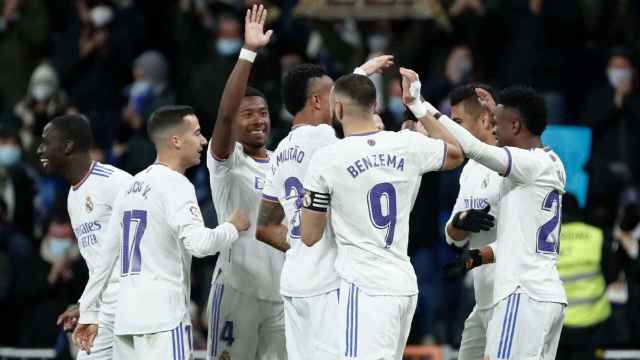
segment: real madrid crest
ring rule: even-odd
[[[481,184],[481,188],[483,189],[487,188],[487,187],[489,183],[490,174],[486,174]]]
[[[87,196],[85,202],[85,208],[88,214],[89,213],[93,211],[94,207],[93,201],[92,201],[90,196]]]
[[[312,201],[311,194],[309,192],[305,192],[303,200],[303,204],[305,207],[309,207],[311,205]]]

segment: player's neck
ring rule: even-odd
[[[245,153],[246,154],[255,159],[263,159],[268,158],[268,152],[265,146],[257,147],[250,146],[245,144],[243,144],[243,149]]]
[[[370,133],[380,131],[371,117],[369,120],[363,119],[350,119],[346,118],[348,119],[343,119],[342,123],[345,137],[354,135]]]
[[[516,145],[516,147],[526,149],[530,149],[539,148],[543,147],[540,137],[536,136],[533,136],[529,137],[524,137],[520,139],[519,140]]]
[[[306,125],[318,125],[322,122],[318,120],[313,115],[313,111],[305,107],[304,109],[296,114],[292,122],[292,128],[297,126]]]
[[[182,164],[179,158],[167,155],[163,153],[159,153],[154,163],[154,164],[158,164],[163,165],[174,171],[175,171],[181,174],[184,174],[187,168]]]
[[[64,174],[65,179],[71,184],[74,185],[80,183],[87,175],[91,171],[91,167],[93,162],[89,154],[87,153],[85,154],[79,154],[70,159],[69,166],[65,169]]]

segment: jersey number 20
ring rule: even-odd
[[[386,230],[385,241],[385,248],[389,248],[393,242],[397,217],[396,191],[392,184],[388,183],[381,183],[372,187],[368,194],[368,204],[370,219],[373,225],[377,228]]]
[[[141,259],[140,244],[147,225],[147,212],[144,210],[129,210],[131,211],[124,211],[123,222],[121,265],[121,276],[123,276],[139,274],[141,270]]]

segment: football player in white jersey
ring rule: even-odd
[[[167,106],[159,109],[152,114],[148,122],[148,133],[155,146],[157,154],[157,161],[135,176],[128,187],[118,196],[109,224],[109,233],[107,238],[108,254],[99,266],[96,282],[90,281],[91,287],[96,289],[99,297],[105,283],[105,277],[120,252],[117,269],[120,274],[120,285],[115,320],[115,334],[114,359],[152,359],[171,358],[178,360],[191,358],[191,326],[188,309],[190,294],[190,272],[192,255],[200,257],[214,254],[230,246],[238,237],[238,232],[249,228],[248,218],[236,211],[227,222],[214,229],[205,228],[197,201],[194,187],[184,175],[185,170],[200,163],[200,155],[206,144],[206,139],[201,135],[198,120],[191,108],[184,106]],[[84,348],[90,347],[90,342],[84,334],[82,342]],[[97,300],[95,296],[87,300],[87,309]],[[85,312],[85,305],[80,301],[80,317]]]
[[[61,175],[72,185],[68,193],[67,206],[73,228],[81,253],[87,264],[90,279],[95,276],[95,269],[101,258],[105,253],[105,238],[107,234],[107,225],[113,209],[113,205],[118,193],[128,186],[132,176],[113,166],[92,161],[89,152],[92,141],[92,135],[89,120],[80,114],[61,116],[53,119],[43,130],[42,141],[37,151],[42,165],[47,173]],[[80,313],[77,306],[60,315],[58,323],[64,323],[64,327],[68,330],[73,328],[76,322],[80,324],[79,329],[99,322],[100,327],[91,352],[79,351],[77,359],[112,359],[113,347],[113,332],[115,309],[118,291],[118,273],[114,270],[109,278],[108,284],[101,298],[79,317]],[[91,289],[87,287],[79,301],[82,303]]]
[[[480,249],[494,242],[496,238],[496,230],[493,217],[497,215],[499,200],[499,189],[502,178],[494,171],[471,159],[465,166],[460,176],[460,190],[445,231],[447,242],[460,247],[467,245],[471,249]],[[465,321],[458,356],[459,360],[479,360],[483,358],[486,341],[486,334],[493,304],[493,281],[494,264],[488,264],[471,270],[476,304]],[[495,145],[496,141],[492,129],[492,114],[481,105],[475,89],[479,87],[491,92],[487,85],[469,84],[455,88],[450,94],[452,119],[470,132],[473,136],[487,144]]]
[[[240,236],[239,240],[220,254],[214,271],[209,302],[209,314],[208,359],[217,359],[221,356],[229,356],[233,359],[286,359],[283,303],[279,291],[279,279],[284,257],[282,252],[256,240],[254,224],[249,231]],[[261,196],[273,159],[265,145],[270,129],[269,109],[264,95],[256,89],[249,88],[247,84],[256,52],[269,42],[272,32],[263,30],[268,12],[260,5],[248,10],[245,22],[245,43],[238,60],[228,79],[221,99],[217,118],[207,153],[207,158],[213,201],[219,219],[224,219],[234,208],[241,208],[246,211],[253,224],[256,220]]]
[[[289,360],[304,359],[338,359],[339,340],[334,326],[338,308],[338,290],[340,283],[334,266],[336,246],[329,228],[325,233],[326,240],[312,248],[305,247],[300,238],[300,213],[304,192],[302,182],[311,158],[317,149],[337,141],[334,130],[329,124],[332,120],[329,104],[329,94],[334,82],[319,65],[303,64],[293,67],[283,79],[283,95],[286,108],[294,116],[292,130],[278,145],[274,153],[276,161],[264,190],[260,207],[256,235],[257,239],[287,253],[282,270],[280,292],[284,299],[287,356]],[[355,70],[369,75],[392,65],[392,56],[384,55],[372,59]],[[284,219],[288,225],[282,225]]]
[[[305,195],[303,204],[301,233],[303,242],[310,247],[322,240],[330,209],[330,220],[337,245],[336,269],[341,279],[338,327],[341,345],[340,356],[345,359],[401,359],[409,332],[416,304],[418,291],[415,273],[407,255],[409,215],[417,194],[422,173],[458,167],[463,161],[461,149],[454,141],[434,140],[412,131],[391,132],[378,130],[373,118],[376,101],[376,89],[371,80],[365,76],[353,74],[344,76],[336,81],[330,96],[332,115],[343,126],[345,138],[316,151],[310,162],[304,181]]]
[[[401,68],[401,73],[410,86],[407,104],[417,117],[424,121],[428,132],[432,126],[444,126],[463,148],[465,155],[502,175],[496,237],[494,284],[494,307],[487,334],[485,359],[554,359],[557,350],[567,299],[556,267],[559,249],[560,205],[565,186],[565,173],[563,164],[554,152],[543,146],[540,137],[546,126],[546,111],[544,99],[531,88],[515,86],[502,90],[498,96],[500,104],[496,106],[490,94],[481,88],[475,89],[482,103],[493,115],[494,132],[498,146],[489,145],[477,139],[466,130],[446,116],[441,114],[430,104],[419,99],[420,83],[416,72]],[[468,259],[467,264],[469,268],[491,261],[489,257],[481,254]]]

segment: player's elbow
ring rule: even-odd
[[[442,167],[446,170],[453,169],[459,167],[465,161],[465,156],[463,151],[459,144],[455,143],[455,144],[448,143],[447,145],[448,147],[444,167]]]

